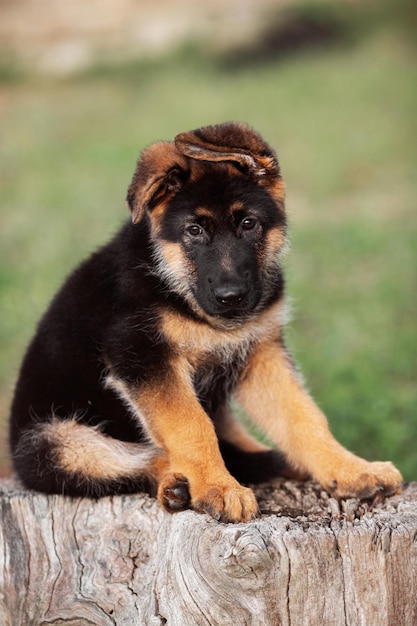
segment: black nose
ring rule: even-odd
[[[238,285],[229,284],[214,288],[213,292],[216,299],[219,303],[226,307],[232,308],[240,304],[244,299],[246,294],[246,290],[244,286]]]

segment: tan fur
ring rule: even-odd
[[[286,186],[284,181],[282,177],[278,177],[278,178],[268,185],[269,190],[271,194],[277,202],[278,206],[283,207],[285,202]]]
[[[115,479],[125,476],[127,472],[133,477],[148,473],[152,463],[158,455],[157,449],[147,445],[122,442],[104,435],[96,428],[79,424],[76,419],[69,419],[64,420],[54,419],[49,423],[42,425],[42,432],[38,436],[46,437],[53,443],[58,455],[56,461],[58,467],[70,474],[75,474],[93,479]]]
[[[285,241],[285,236],[283,232],[282,228],[273,228],[267,233],[266,240],[266,257],[265,261],[266,265],[270,265],[278,254],[282,247]]]
[[[219,126],[211,126],[181,133],[175,137],[175,144],[181,153],[193,159],[216,162],[223,161],[234,161],[245,167],[249,168],[260,180],[264,177],[268,179],[270,184],[270,179],[278,176],[278,165],[275,155],[269,149],[260,135],[246,124],[242,123],[226,124]]]
[[[188,169],[188,160],[177,149],[172,142],[156,142],[143,151],[131,183],[128,190],[127,199],[128,204],[132,212],[132,219],[134,223],[138,223],[142,218],[146,209],[149,205],[151,201],[162,200],[175,192],[175,186],[169,185],[167,178],[175,167],[179,169]]]
[[[343,497],[372,495],[379,484],[385,485],[387,490],[398,491],[401,485],[401,475],[391,463],[368,462],[351,453],[335,440],[330,431],[325,417],[304,389],[283,348],[277,342],[261,344],[253,356],[238,394],[238,399],[256,422],[262,427],[269,436],[286,454],[290,463],[319,481],[324,487]],[[262,398],[261,404],[257,398]]]
[[[284,452],[293,468],[303,475],[312,475],[325,487],[340,495],[366,496],[374,494],[381,482],[387,493],[400,489],[401,475],[390,463],[368,463],[343,448],[332,436],[325,417],[305,390],[280,341],[279,331],[284,315],[284,306],[280,303],[244,324],[212,317],[204,313],[193,300],[189,290],[192,273],[176,245],[161,243],[159,253],[167,276],[177,275],[177,286],[200,317],[201,322],[194,322],[168,310],[159,311],[162,334],[177,358],[163,368],[165,375],[153,388],[129,391],[128,395],[147,425],[156,444],[169,451],[172,472],[183,472],[190,480],[190,488],[194,505],[198,502],[202,491],[207,502],[207,482],[217,480],[230,485],[216,442],[213,427],[197,401],[190,381],[193,370],[213,353],[221,353],[223,359],[234,358],[238,355],[249,362],[237,393],[238,398],[249,414]],[[244,124],[224,124],[181,133],[175,139],[175,148],[188,162],[190,181],[197,180],[208,162],[223,162],[231,176],[241,176],[248,169],[260,185],[266,187],[276,202],[278,210],[284,211],[285,187],[275,154],[257,133]],[[277,227],[267,234],[265,244],[258,250],[258,260],[266,279],[270,268],[277,262],[277,256],[285,247],[285,227]],[[218,435],[248,450],[260,449],[230,415],[218,423]],[[206,463],[207,479],[203,488],[204,473],[200,458]],[[229,206],[229,213],[240,209],[237,201]],[[178,155],[170,147],[169,157],[173,163]],[[206,208],[199,208],[201,217],[208,217]],[[225,253],[223,269],[231,262]],[[171,397],[175,397],[175,411],[172,407]],[[182,450],[188,450],[185,459]]]
[[[150,214],[151,230],[152,234],[151,236],[155,241],[160,235],[162,220],[164,216],[166,211],[166,207],[169,201],[169,198],[165,198],[159,202],[157,206],[154,208]]]
[[[273,306],[245,324],[223,329],[213,325],[184,318],[176,312],[164,309],[160,312],[161,324],[161,331],[168,342],[193,365],[205,358],[212,353],[220,352],[224,355],[234,354],[239,350],[244,357],[251,345],[276,336],[278,328],[285,314],[285,304],[280,301]],[[214,320],[214,324],[222,324],[221,320]]]
[[[242,210],[243,206],[244,206],[242,202],[240,201],[234,201],[230,206],[229,211],[231,215],[237,211],[238,211]]]
[[[129,443],[107,436],[97,427],[90,426],[90,408],[79,420],[75,415],[32,424],[20,433],[15,457],[28,477],[33,461],[39,464],[37,481],[55,493],[72,481],[67,493],[100,493],[106,482],[120,480],[119,485],[108,484],[106,494],[119,487],[141,488],[141,481],[158,484],[158,501],[170,511],[191,506],[226,522],[249,521],[258,511],[253,491],[240,485],[227,470],[217,440],[238,476],[237,449],[227,457],[228,443],[248,452],[259,453],[268,449],[250,436],[228,410],[228,391],[233,388],[242,406],[284,454],[256,455],[249,477],[254,477],[259,460],[265,458],[267,473],[259,472],[260,477],[283,470],[286,476],[312,476],[326,488],[340,496],[371,497],[382,487],[386,495],[400,490],[401,474],[389,463],[370,463],[345,450],[332,436],[325,417],[307,393],[282,344],[281,328],[285,320],[282,275],[278,263],[285,246],[285,187],[274,150],[246,124],[227,123],[178,134],[174,141],[155,143],[143,151],[126,196],[134,224],[144,221],[128,239],[127,256],[119,237],[93,261],[99,286],[97,307],[108,306],[107,316],[96,315],[90,300],[80,296],[74,285],[84,290],[91,264],[79,270],[82,280],[63,291],[62,298],[77,297],[81,304],[80,337],[92,336],[85,379],[88,383],[93,358],[98,369],[105,362],[107,377],[104,382],[127,406],[143,443]],[[136,259],[159,283],[155,301],[148,289],[148,280],[128,273],[136,268],[135,241],[144,248]],[[108,429],[130,439],[136,437],[128,417],[116,409],[114,417],[104,410],[107,423],[120,418],[119,428]],[[209,194],[208,177],[213,174],[229,192],[219,194],[220,206],[215,206],[217,191],[205,207],[200,200]],[[249,216],[256,214],[253,198],[262,203],[268,194],[264,218],[245,224],[237,211]],[[166,211],[173,211],[168,220],[179,218],[177,243],[160,236],[166,231],[171,240],[175,231],[172,222],[163,230]],[[187,220],[200,220],[206,231],[193,238]],[[182,198],[174,195],[183,193],[185,207],[190,206],[190,216],[174,213]],[[132,337],[128,336],[133,302],[138,306]],[[74,355],[75,372],[82,371],[81,344]],[[138,293],[145,293],[143,300],[132,298],[132,279],[138,279]],[[94,319],[105,325],[96,336],[91,329]],[[54,331],[66,340],[71,324]],[[103,275],[112,292],[103,297]],[[140,341],[148,326],[150,344]],[[81,406],[85,396],[84,379],[81,375]],[[228,298],[219,291],[218,285],[229,288]],[[92,379],[94,395],[102,380]],[[42,458],[50,475],[42,476]],[[108,274],[95,265],[100,258]],[[248,202],[241,200],[249,187]],[[241,291],[233,291],[233,278]],[[120,264],[115,263],[116,254],[120,254]],[[160,297],[162,288],[167,299]]]
[[[223,416],[216,425],[216,432],[219,438],[231,443],[248,452],[256,452],[268,450],[268,446],[261,443],[249,434],[236,418],[233,414],[231,410],[228,410]]]
[[[381,482],[387,493],[400,489],[401,475],[390,463],[368,463],[346,450],[332,437],[325,417],[303,387],[302,382],[280,342],[279,330],[284,320],[285,308],[281,302],[245,323],[209,316],[198,306],[192,294],[193,271],[179,244],[158,241],[159,225],[164,215],[166,202],[179,184],[175,176],[175,167],[186,171],[190,182],[198,180],[209,162],[221,162],[231,177],[245,176],[248,170],[259,185],[267,188],[277,204],[277,210],[284,211],[285,187],[275,154],[257,133],[245,124],[224,124],[178,134],[173,144],[158,144],[145,151],[129,191],[134,222],[143,214],[143,207],[154,206],[150,212],[158,269],[174,289],[183,296],[202,321],[193,321],[167,309],[159,310],[160,332],[175,356],[161,368],[160,379],[139,389],[113,380],[113,385],[145,426],[155,446],[165,450],[168,461],[162,468],[159,498],[175,476],[186,476],[189,481],[192,504],[198,510],[210,509],[232,519],[248,520],[256,509],[253,497],[228,474],[219,451],[213,425],[197,400],[191,381],[194,370],[213,354],[220,355],[225,362],[238,356],[248,363],[236,395],[249,414],[282,450],[296,473],[315,477],[323,486],[341,496],[365,496],[374,494]],[[269,230],[263,245],[258,248],[258,263],[266,280],[280,253],[285,249],[285,226]],[[229,413],[217,422],[218,436],[248,451],[259,451],[265,448],[250,437]],[[212,219],[210,210],[203,206],[197,210],[197,216]],[[226,271],[231,263],[226,251],[221,265]],[[229,214],[242,208],[240,202],[231,202]],[[148,183],[141,186],[145,174]]]
[[[210,220],[214,219],[213,218],[213,212],[208,209],[204,207],[199,207],[194,211],[196,216],[200,218],[207,218]]]
[[[167,273],[172,274],[173,278],[184,283],[184,288],[189,286],[193,272],[192,266],[187,259],[180,243],[170,242],[165,242],[157,247],[161,258],[160,263],[161,267],[157,268],[159,272],[164,271]]]
[[[193,297],[191,288],[195,280],[193,267],[188,261],[180,244],[169,242],[165,242],[161,243],[156,239],[154,254],[154,258],[159,276],[163,277],[169,286],[177,292],[183,295],[190,305],[192,309],[198,312],[200,308]]]
[[[164,475],[159,477],[158,497],[162,506],[166,487],[172,483],[174,475],[185,476],[188,480],[192,504],[196,510],[215,511],[227,521],[249,521],[257,512],[257,502],[251,490],[243,487],[230,475],[226,468],[218,447],[217,438],[213,424],[196,399],[191,380],[189,363],[183,358],[178,358],[170,364],[165,364],[163,377],[151,385],[138,388],[130,387],[119,381],[112,380],[108,383],[123,396],[136,411],[156,447],[164,450],[169,464]]]

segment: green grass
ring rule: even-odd
[[[0,178],[0,387],[1,433],[6,431],[8,406],[21,357],[38,319],[59,284],[76,262],[109,237],[127,215],[123,199],[139,152],[146,144],[159,139],[170,139],[181,130],[231,119],[245,120],[259,130],[277,150],[287,183],[292,249],[287,259],[288,291],[294,302],[293,320],[286,335],[315,398],[328,415],[334,433],[346,446],[369,458],[393,459],[408,479],[417,478],[416,305],[416,220],[413,129],[416,106],[415,72],[411,44],[401,21],[382,8],[378,19],[361,20],[358,6],[352,23],[359,24],[356,37],[342,46],[301,54],[259,66],[229,71],[198,51],[185,50],[168,59],[94,71],[65,80],[17,79],[0,87]],[[0,461],[7,456],[4,445]]]

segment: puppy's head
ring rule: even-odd
[[[257,133],[245,124],[225,123],[178,134],[173,143],[164,142],[153,144],[143,152],[128,191],[127,201],[135,224],[144,219],[149,220],[158,271],[173,290],[183,296],[194,310],[207,316],[238,322],[251,316],[270,298],[276,282],[277,258],[285,238],[284,185],[275,153]]]

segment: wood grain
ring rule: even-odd
[[[315,484],[281,480],[256,490],[263,516],[247,524],[223,524],[191,511],[170,515],[161,510],[154,500],[146,496],[122,496],[93,500],[44,495],[26,491],[13,479],[0,481],[1,524],[0,529],[0,623],[5,626],[84,625],[105,626],[109,625],[236,626],[256,625],[287,626],[412,626],[417,623],[417,483],[407,484],[402,495],[372,505],[352,500],[338,502],[328,496]]]

